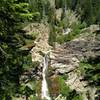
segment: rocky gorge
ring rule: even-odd
[[[47,80],[48,85],[50,80],[51,82],[51,83],[48,88],[50,89],[49,93],[54,96],[55,100],[66,100],[66,98],[64,99],[59,99],[62,98],[60,93],[59,90],[60,89],[53,91],[55,90],[51,90],[50,88],[54,89],[59,88],[59,85],[58,88],[55,79],[58,77],[56,76],[63,76],[63,75],[68,78],[64,79],[65,84],[71,88],[73,90],[78,91],[76,92],[82,94],[83,100],[95,100],[96,94],[96,87],[94,87],[88,86],[88,81],[84,80],[84,78],[80,70],[79,69],[80,63],[82,60],[93,59],[97,58],[96,59],[100,60],[100,41],[97,41],[96,38],[96,34],[93,34],[97,31],[100,31],[100,27],[95,25],[83,30],[82,29],[82,34],[84,31],[84,35],[80,34],[80,36],[70,41],[60,45],[61,44],[55,43],[55,47],[53,47],[48,44],[48,40],[49,34],[50,31],[48,27],[42,24],[38,24],[36,27],[37,30],[41,25],[42,27],[40,33],[37,38],[35,42],[35,46],[34,46],[31,51],[33,64],[35,62],[39,62],[38,66],[37,66],[31,70],[31,72],[36,80],[41,80],[42,78],[42,71],[43,67],[42,65],[43,57],[44,57],[46,53],[50,52],[49,57],[49,62],[48,75],[46,76],[48,81]],[[35,29],[36,28],[32,28],[33,33]],[[41,93],[37,95],[41,97]],[[89,35],[89,39],[88,36],[91,31],[90,37]],[[56,86],[53,85],[56,84]],[[35,75],[34,73],[35,71]],[[27,78],[27,75],[26,76]]]
[[[100,4],[100,0],[2,0],[0,3],[0,100],[100,100]]]

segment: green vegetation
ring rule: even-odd
[[[59,83],[60,87],[59,85],[60,89],[60,94],[62,94],[62,95],[67,97],[69,94],[71,90],[70,89],[65,83],[64,79],[60,76],[59,77]]]
[[[100,63],[94,64],[92,64],[88,62],[81,62],[80,65],[80,69],[82,73],[84,76],[84,80],[86,80],[90,83],[88,84],[94,86],[99,86],[100,75],[99,70],[100,72]]]
[[[82,23],[84,20],[88,25],[96,23],[94,24],[100,24],[100,8],[99,3],[100,5],[100,0],[95,0],[97,1],[93,0],[87,0],[89,1],[85,0],[81,1],[82,0],[56,0],[56,6],[57,8],[64,7],[65,3],[67,7],[67,9],[70,9],[77,12],[77,15],[80,15]]]
[[[30,53],[29,53],[32,48],[34,45],[34,40],[38,37],[38,33],[33,32],[29,34],[27,34],[22,30],[26,25],[28,23],[36,22],[40,23],[45,21],[50,24],[49,44],[53,46],[55,46],[55,42],[62,43],[69,41],[73,39],[79,35],[81,30],[87,26],[91,25],[92,24],[100,24],[100,0],[55,0],[55,8],[51,6],[50,5],[50,0],[1,0],[0,3],[0,100],[11,100],[16,98],[16,95],[21,96],[25,94],[26,98],[31,98],[28,100],[34,100],[36,99],[35,95],[35,91],[36,89],[34,81],[32,81],[32,89],[28,86],[25,84],[20,83],[20,78],[24,71],[28,70],[33,67],[37,67],[39,64],[39,62],[36,62],[32,63],[32,59]],[[91,59],[86,61],[88,62],[81,62],[80,65],[80,70],[82,70],[82,74],[84,75],[84,79],[89,81],[89,84],[94,86],[99,87],[100,81],[100,73],[99,75],[100,69],[100,63],[95,60]],[[64,75],[60,77],[59,78],[59,82],[60,92],[63,96],[67,97],[68,100],[82,100],[80,94],[78,94],[75,90],[71,90],[68,86],[67,87],[64,81],[65,80],[67,79],[66,74],[64,77]],[[62,8],[63,10],[61,17],[61,20],[56,19],[56,8]],[[71,31],[69,34],[65,34],[67,35],[62,34],[64,29],[65,29],[70,27]],[[40,93],[41,82],[39,82],[37,87],[37,92]],[[99,42],[99,37],[99,33],[97,38]],[[67,6],[67,10],[66,11],[65,6]]]
[[[31,54],[28,55],[22,58],[24,59],[23,62],[23,69],[26,69],[24,70],[34,67],[31,65],[33,65],[31,60],[32,58],[31,59]]]
[[[99,87],[100,81],[100,63],[98,59],[97,58],[93,59],[89,58],[91,59],[89,59],[86,61],[82,61],[80,64],[80,68],[81,74],[85,77],[82,79],[88,81],[88,85],[94,87],[98,88],[96,89],[98,90],[96,91],[100,91],[100,85]],[[100,94],[99,96],[99,92],[98,92],[97,92],[96,96],[97,94],[97,98],[99,98]]]
[[[69,86],[67,86],[66,82],[65,84],[65,80],[66,80],[68,76],[66,75],[60,75],[49,79],[48,84],[49,84],[49,88],[51,96],[51,97],[55,97],[59,95],[59,94],[63,95],[61,96],[67,98],[65,99],[64,100],[68,99],[66,100],[83,100],[82,97],[81,92],[80,94],[76,92],[78,91],[74,90],[71,90]]]
[[[27,96],[25,97],[30,97],[30,95],[35,94],[36,90],[35,92],[36,88],[35,84],[32,80],[32,82],[30,82],[26,84],[22,84],[20,87],[19,91],[21,94]]]
[[[20,86],[19,79],[21,75],[23,72],[24,67],[30,65],[31,61],[29,57],[28,54],[30,53],[27,51],[22,51],[18,48],[21,48],[24,44],[25,46],[25,40],[24,36],[20,33],[20,30],[22,26],[23,22],[30,21],[32,18],[32,12],[29,11],[29,6],[28,2],[15,0],[2,0],[0,3],[0,100],[9,100],[18,93]],[[26,59],[30,61],[26,63]],[[26,65],[27,64],[29,65]]]
[[[61,95],[67,98],[67,100],[83,100],[81,94],[78,94],[75,90],[71,90],[66,84],[64,79],[62,78],[64,77],[59,76],[59,83],[60,87],[59,85],[60,89],[60,93],[63,94]]]
[[[56,33],[55,26],[52,24],[50,24],[50,31],[49,36],[49,40],[48,40],[50,45],[53,46],[55,45],[56,39]]]
[[[58,25],[52,25],[51,23],[51,29],[50,27],[51,31],[49,35],[49,44],[54,46],[54,43],[57,42],[61,44],[65,42],[69,41],[79,36],[80,33],[82,29],[86,27],[88,25],[84,22],[81,22],[80,19],[79,15],[78,17],[76,13],[70,10],[67,10],[65,14],[65,15],[61,21],[56,24]],[[71,29],[71,32],[67,34],[64,34],[64,32],[62,32],[68,28]]]

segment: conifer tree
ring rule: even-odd
[[[23,61],[24,59],[25,54],[20,51],[19,49],[24,43],[22,36],[18,32],[21,27],[21,24],[27,20],[31,20],[33,15],[29,10],[29,4],[23,0],[4,0],[0,1],[0,100],[10,100],[11,98],[11,96],[15,95],[16,92],[18,92],[19,82],[19,78],[22,72]]]

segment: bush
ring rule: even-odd
[[[58,42],[60,44],[64,43],[64,35],[60,34],[62,35],[57,35],[56,38],[56,42]]]
[[[63,74],[62,77],[65,81],[66,80],[68,79],[68,75],[67,74]]]
[[[67,98],[67,100],[83,100],[81,94],[77,93],[77,91],[76,90],[72,90],[68,87],[70,86],[66,86],[68,85],[66,84],[64,79],[68,78],[64,76],[66,75],[62,76],[59,76],[59,82],[60,90],[60,94],[63,94],[61,95]]]
[[[28,55],[24,57],[23,58],[23,67],[24,71],[26,69],[28,69],[32,67],[32,61],[31,54]]]
[[[57,28],[56,33],[59,33],[57,34],[56,35],[56,42],[60,43],[60,44],[71,40],[77,37],[77,35],[78,37],[82,29],[86,27],[86,23],[85,22],[81,23],[79,19],[79,16],[76,15],[76,13],[70,10],[67,10],[65,16],[62,20],[63,21],[59,22],[59,24]],[[66,29],[69,28],[71,29],[71,32],[69,34],[63,35],[62,33],[64,29]]]
[[[65,35],[61,34],[56,36],[56,42],[60,43],[61,44],[65,42],[71,41],[71,40],[75,38],[76,34],[75,36],[75,33],[72,32],[67,35]]]
[[[59,75],[59,79],[60,89],[60,94],[62,94],[62,95],[67,97],[71,91],[69,87],[65,84],[65,80],[60,76]]]
[[[56,39],[56,31],[54,30],[56,30],[54,25],[53,25],[51,22],[50,27],[49,40],[48,40],[50,45],[53,46],[55,45]]]
[[[88,81],[90,85],[97,86],[100,84],[100,80],[99,82],[100,78],[100,72],[99,74],[100,70],[100,63],[96,64],[91,64],[88,62],[81,62],[80,65],[80,69],[83,76],[84,74],[84,80],[87,80]]]

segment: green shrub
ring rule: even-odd
[[[32,67],[32,61],[31,54],[28,55],[24,57],[23,58],[23,69],[28,69]]]
[[[82,96],[78,94],[79,95],[73,96],[75,97],[71,100],[83,100],[83,97]]]
[[[60,93],[64,96],[68,96],[71,90],[70,89],[65,83],[65,81],[60,75],[59,78],[59,82],[60,86],[59,84],[60,88]]]
[[[82,95],[76,92],[78,91],[74,90],[71,90],[69,87],[69,85],[68,87],[66,83],[65,82],[66,77],[67,79],[66,75],[62,75],[64,76],[59,76],[59,82],[60,90],[60,94],[63,94],[61,95],[67,98],[67,100],[83,100],[82,96],[80,96]]]
[[[76,92],[76,90],[72,90],[69,94],[69,97],[68,95],[67,100],[83,100],[82,95]]]
[[[27,83],[26,84],[22,83],[19,88],[19,95],[24,95],[30,98],[31,99],[32,98],[36,98],[35,93],[36,95],[36,82],[35,81],[31,81]],[[32,99],[35,100],[37,99]],[[14,99],[13,98],[13,100],[14,100]]]
[[[61,34],[56,36],[56,42],[60,43],[61,44],[65,42],[67,42],[71,40],[75,37],[73,32],[72,32],[67,35],[65,35]]]
[[[54,46],[56,41],[56,30],[55,26],[51,23],[50,22],[50,27],[49,40],[48,41],[51,46]]]
[[[58,34],[56,34],[56,42],[60,43],[61,44],[65,42],[71,41],[73,39],[79,36],[80,33],[83,28],[87,26],[86,25],[83,21],[83,23],[79,22],[76,24],[77,23],[73,23],[71,27],[72,31],[68,34],[64,35],[61,33],[61,26],[60,27],[60,32],[59,34],[59,30],[56,30]],[[62,28],[62,31],[64,29]],[[62,25],[63,28],[63,24]]]
[[[65,81],[66,80],[68,79],[68,75],[67,74],[63,74],[62,77]]]
[[[64,43],[64,35],[60,34],[62,35],[57,35],[56,38],[56,42],[58,42],[60,44]]]
[[[29,98],[29,100],[37,100],[37,97],[33,95],[32,94]]]
[[[89,69],[93,67],[89,64],[84,62],[80,62],[80,67],[79,68],[83,75],[87,72],[85,71]]]
[[[84,77],[85,78],[83,79],[88,81],[90,85],[97,86],[98,86],[100,82],[99,83],[100,77],[100,72],[99,74],[100,70],[100,63],[96,64],[91,64],[88,62],[82,62],[81,61],[80,66],[79,68],[81,72]]]
[[[32,32],[30,35],[32,36],[33,40],[35,40],[39,34],[39,33]]]

